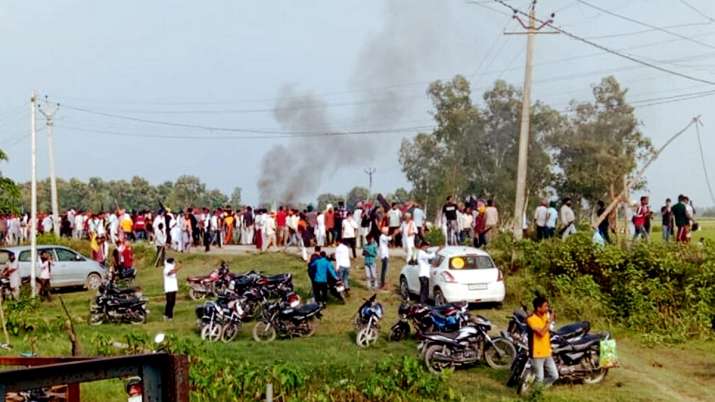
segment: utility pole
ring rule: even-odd
[[[36,295],[36,284],[37,240],[37,191],[36,156],[37,152],[36,135],[36,95],[33,90],[31,97],[31,185],[31,202],[30,235],[31,248],[30,267],[30,280],[33,299]]]
[[[373,176],[376,171],[376,169],[374,168],[368,168],[363,171],[369,176],[369,197],[372,193],[373,177]]]
[[[506,32],[505,34],[527,34],[527,47],[523,94],[521,121],[520,127],[518,161],[514,213],[514,221],[513,232],[515,240],[521,240],[523,236],[523,223],[526,206],[526,186],[529,137],[530,123],[530,113],[531,89],[533,70],[534,36],[545,26],[553,22],[551,19],[543,23],[537,28],[535,14],[536,0],[533,0],[529,10],[529,18],[528,23],[524,23],[519,17],[515,9],[513,19],[517,20],[527,32]],[[546,31],[542,33],[558,33]]]
[[[49,103],[46,95],[43,105],[39,106],[39,110],[45,118],[46,120],[48,147],[48,152],[51,192],[51,202],[53,226],[53,230],[56,237],[60,237],[60,225],[58,199],[56,180],[54,158],[53,135],[54,116],[59,108],[59,103]]]

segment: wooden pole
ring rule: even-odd
[[[9,347],[10,345],[9,335],[7,331],[6,324],[6,319],[5,321],[3,302],[4,304],[4,298],[2,292],[0,292],[0,319],[2,323],[2,328],[4,336],[5,341],[5,345]]]
[[[629,181],[625,178],[624,183],[624,188],[621,192],[609,205],[606,209],[596,220],[592,226],[595,230],[601,222],[610,214],[620,201],[624,200],[630,186],[642,177],[646,170],[657,158],[663,151],[670,144],[677,138],[688,130],[693,125],[699,122],[701,116],[698,116],[693,118],[687,126],[674,135],[663,145],[655,153],[646,163],[640,171]]]

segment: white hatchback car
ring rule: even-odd
[[[455,302],[482,303],[502,303],[505,297],[505,286],[503,274],[486,252],[478,248],[459,246],[448,246],[438,251],[432,262],[429,284],[429,296],[438,305]],[[400,293],[406,300],[413,294],[419,294],[420,289],[419,278],[419,266],[408,264],[400,272]],[[439,248],[433,247],[427,250],[434,253]]]

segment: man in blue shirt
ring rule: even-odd
[[[327,302],[328,284],[328,279],[335,281],[338,279],[333,264],[328,260],[325,252],[324,251],[320,253],[320,257],[314,259],[310,265],[314,273],[313,282],[313,291],[316,303],[323,305]]]

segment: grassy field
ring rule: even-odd
[[[545,401],[700,401],[711,400],[715,387],[715,342],[698,341],[676,346],[653,346],[642,344],[637,335],[611,328],[617,338],[622,367],[611,371],[603,384],[594,386],[576,385],[561,385],[545,392]],[[251,323],[243,328],[237,341],[230,344],[211,344],[209,354],[220,354],[234,359],[267,362],[288,361],[310,368],[333,362],[349,364],[375,362],[387,356],[416,355],[416,343],[412,340],[399,343],[386,342],[385,336],[396,319],[399,298],[395,292],[381,292],[378,297],[385,307],[386,315],[383,321],[380,341],[370,350],[362,350],[355,346],[351,320],[362,299],[370,294],[363,286],[363,272],[353,269],[353,294],[347,305],[329,305],[315,336],[307,339],[279,340],[269,344],[257,344],[250,337]],[[150,300],[150,321],[143,326],[115,325],[89,326],[81,322],[77,327],[84,351],[94,351],[91,341],[97,334],[105,334],[120,342],[128,332],[151,335],[162,332],[199,339],[195,329],[194,302],[188,298],[187,289],[183,288],[177,302],[176,319],[171,322],[162,321],[163,297],[160,271],[152,267],[140,266],[138,282]],[[176,256],[183,268],[179,275],[182,283],[185,276],[209,272],[223,258],[229,262],[232,271],[239,272],[255,269],[270,273],[293,272],[295,284],[305,299],[309,289],[304,263],[297,257],[280,253],[271,253],[253,256],[228,256],[193,254]],[[456,371],[452,380],[468,401],[505,401],[518,400],[513,389],[504,386],[508,372],[491,370],[485,366]],[[82,385],[82,401],[125,401],[122,382],[115,380]],[[89,303],[94,293],[81,291],[61,293],[76,321],[86,322]],[[37,350],[42,355],[67,355],[71,352],[65,334],[46,336],[38,333]],[[488,309],[477,311],[495,322],[495,332],[503,328],[515,301],[510,299],[502,310]],[[12,338],[13,354],[30,349],[25,337]],[[390,280],[395,284],[403,260],[392,260]],[[52,303],[44,306],[52,315],[60,314],[59,302],[56,297]],[[507,277],[507,290],[511,279]]]

